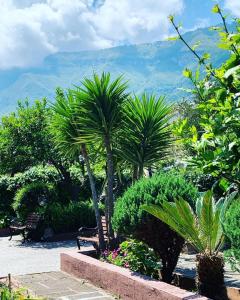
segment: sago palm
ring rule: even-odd
[[[53,136],[54,141],[58,151],[60,151],[64,156],[69,157],[77,157],[82,154],[86,166],[91,188],[92,196],[93,203],[94,207],[99,236],[99,245],[101,250],[105,249],[103,230],[99,210],[98,203],[98,199],[96,190],[94,177],[91,168],[86,145],[83,143],[80,144],[78,138],[79,138],[80,130],[79,125],[76,121],[79,115],[79,107],[76,99],[70,90],[65,96],[62,91],[58,89],[55,103],[51,106],[54,112],[51,125],[51,129]]]
[[[148,96],[147,94],[143,94],[141,98],[136,96],[129,99],[124,108],[125,113],[123,126],[122,129],[122,137],[119,142],[120,155],[130,163],[133,165],[135,179],[140,178],[143,174],[144,167],[150,167],[157,162],[166,156],[171,142],[171,133],[169,127],[169,120],[171,117],[171,106],[167,105],[163,97],[158,98],[153,95]]]
[[[119,77],[112,81],[109,73],[103,73],[100,77],[96,74],[94,74],[92,79],[85,79],[82,83],[82,87],[79,87],[75,97],[80,98],[80,108],[82,112],[79,117],[78,121],[83,131],[78,140],[82,143],[95,142],[93,143],[101,142],[106,151],[107,171],[107,218],[110,237],[114,237],[111,226],[111,220],[113,213],[113,199],[114,201],[113,192],[114,175],[113,154],[113,141],[118,131],[121,126],[123,113],[123,105],[129,96],[126,91],[127,87],[127,83],[122,81],[122,77]]]
[[[222,199],[215,203],[212,192],[208,191],[196,202],[196,215],[186,200],[180,199],[171,202],[163,201],[162,205],[160,206],[151,205],[142,207],[143,209],[158,218],[190,243],[199,253],[197,256],[197,285],[200,293],[214,299],[216,296],[217,292],[222,291],[224,284],[224,263],[223,258],[219,252],[223,242],[223,231],[222,222],[227,205],[234,195],[233,195],[224,201]]]

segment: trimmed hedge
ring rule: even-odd
[[[160,256],[162,264],[161,271],[162,280],[170,283],[173,279],[172,274],[175,268],[184,243],[184,241],[178,234],[173,231],[164,223],[143,211],[140,207],[144,204],[152,204],[161,205],[162,200],[172,201],[177,198],[181,197],[188,201],[193,208],[198,195],[198,191],[192,184],[187,182],[183,176],[173,171],[168,172],[162,172],[150,178],[143,178],[137,182],[124,193],[122,197],[117,200],[115,207],[112,223],[114,230],[125,236],[131,236],[144,242]]]
[[[45,227],[51,227],[55,233],[59,233],[72,232],[77,231],[81,226],[88,227],[96,227],[96,222],[94,210],[92,203],[89,201],[86,202],[71,202],[67,205],[63,205],[59,203],[52,203],[48,205],[44,214],[44,219]]]
[[[115,211],[112,222],[113,228],[120,233],[130,234],[141,224],[146,213],[141,210],[141,204],[161,204],[162,200],[173,201],[178,197],[181,197],[187,201],[194,209],[195,205],[195,202],[199,194],[196,188],[190,183],[185,180],[184,176],[180,175],[174,171],[170,171],[168,172],[162,172],[150,178],[143,178],[137,182],[124,193],[122,197],[117,200],[115,207]]]

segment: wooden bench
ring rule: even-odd
[[[10,232],[10,236],[9,240],[11,240],[14,234],[18,233],[22,233],[23,235],[24,241],[22,242],[25,242],[27,238],[27,234],[32,231],[36,229],[40,219],[40,216],[36,213],[32,213],[30,214],[29,214],[25,223],[26,224],[23,224],[17,220],[12,221],[12,223],[9,228]]]
[[[90,228],[84,227],[82,227],[78,230],[79,234],[77,237],[77,244],[79,251],[81,247],[81,243],[85,243],[88,242],[92,243],[97,252],[99,251],[99,244],[98,231],[98,227]],[[106,220],[105,216],[101,216],[101,221],[103,229],[104,238],[105,242],[108,242],[108,233]]]

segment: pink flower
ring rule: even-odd
[[[129,263],[127,261],[124,265],[124,267],[129,268]]]

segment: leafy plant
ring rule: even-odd
[[[26,290],[22,288],[16,289],[11,289],[7,286],[2,284],[1,286],[0,284],[0,299],[3,300],[39,300],[42,298],[31,297]]]
[[[122,197],[118,199],[115,205],[114,217],[112,222],[114,230],[119,234],[126,236],[132,236],[137,239],[144,242],[158,254],[161,259],[162,264],[161,269],[161,276],[164,281],[171,282],[172,278],[172,273],[177,263],[180,252],[184,243],[184,239],[174,232],[165,224],[143,211],[142,205],[147,204],[160,204],[165,200],[171,202],[180,195],[188,201],[194,207],[198,194],[196,188],[185,180],[182,176],[175,172],[162,172],[150,178],[144,178],[138,181],[124,193]]]
[[[144,275],[150,276],[151,277],[157,279],[159,278],[160,260],[156,253],[144,243],[133,239],[128,240],[121,243],[118,249],[111,252],[105,251],[103,254],[104,259],[113,264],[127,268],[134,272],[138,272]]]
[[[240,70],[239,66],[240,60],[240,34],[239,19],[235,20],[235,32],[230,32],[227,27],[226,18],[219,6],[214,6],[213,12],[218,14],[222,20],[224,26],[212,28],[219,32],[220,38],[219,48],[229,51],[230,57],[218,68],[214,68],[212,64],[209,60],[210,56],[206,53],[202,55],[197,52],[195,48],[188,44],[180,32],[180,28],[176,24],[172,16],[170,20],[178,34],[178,38],[182,41],[193,54],[198,61],[200,66],[205,69],[206,75],[201,80],[199,69],[195,72],[188,69],[184,70],[184,75],[191,81],[194,88],[190,91],[195,100],[193,108],[191,110],[191,115],[197,116],[194,123],[191,116],[183,117],[177,121],[174,132],[189,149],[192,157],[189,161],[189,165],[195,168],[199,168],[203,173],[212,175],[217,179],[227,181],[229,186],[233,182],[239,184],[240,165],[239,164],[240,143],[239,128],[240,128],[239,107]]]
[[[231,266],[233,271],[235,271],[240,272],[240,199],[238,198],[232,203],[226,213],[226,215],[224,223],[224,231],[226,235],[229,239],[231,244],[230,246],[231,248],[225,252],[225,256],[227,261],[229,262]]]
[[[44,212],[43,217],[45,221],[44,223],[45,227],[51,227],[55,233],[59,233],[72,232],[77,231],[81,226],[88,227],[96,227],[96,222],[93,205],[92,206],[91,202],[85,201],[87,202],[70,202],[69,204],[65,205],[55,202],[48,205]]]
[[[168,155],[169,146],[171,145],[171,135],[169,123],[171,116],[171,107],[167,105],[163,97],[157,98],[153,95],[142,94],[141,99],[137,96],[128,100],[124,107],[124,111],[125,115],[123,119],[122,132],[119,142],[119,154],[133,166],[134,174],[134,179],[137,179],[143,176],[143,171],[145,167],[150,167]]]
[[[49,184],[41,183],[31,183],[19,189],[14,197],[13,208],[21,219],[26,220],[27,217],[29,213],[34,212],[40,207],[42,206],[43,207],[47,205],[50,201],[54,201],[56,198],[56,192],[54,186]]]
[[[174,203],[170,203],[165,200],[162,202],[160,206],[152,205],[144,205],[142,208],[166,224],[186,240],[193,245],[200,254],[197,257],[197,284],[200,292],[204,295],[214,299],[216,298],[217,291],[221,291],[224,284],[224,264],[223,259],[219,252],[223,243],[223,229],[222,222],[224,219],[225,211],[234,194],[224,201],[221,199],[216,203],[214,202],[212,191],[207,191],[203,196],[196,201],[196,215],[188,202],[181,198],[177,197]]]

